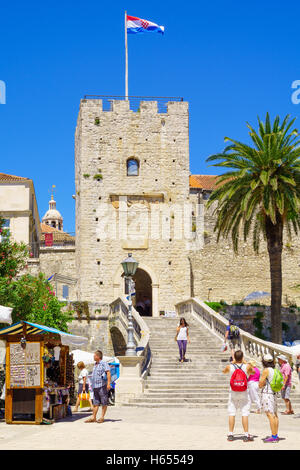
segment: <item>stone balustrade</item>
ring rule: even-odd
[[[202,324],[212,331],[217,336],[224,341],[226,329],[229,323],[227,319],[212,309],[198,298],[191,298],[175,305],[179,316],[184,316],[185,313],[191,313],[200,320]],[[242,348],[248,354],[257,358],[261,358],[264,354],[271,353],[275,358],[280,354],[285,354],[291,363],[293,362],[293,356],[288,351],[287,347],[263,340],[240,329]]]
[[[120,376],[117,381],[116,394],[116,404],[119,405],[144,392],[144,381],[148,374],[151,366],[151,352],[149,344],[150,335],[150,331],[146,323],[136,310],[132,306],[132,311],[134,331],[134,338],[136,342],[136,346],[137,356],[132,357],[128,356],[118,356],[120,363]],[[110,304],[110,316],[112,321],[118,325],[126,341],[127,339],[128,313],[128,300],[120,297]]]
[[[182,317],[186,314],[191,314],[196,318],[207,328],[222,341],[224,341],[226,329],[229,323],[227,319],[212,309],[198,298],[190,298],[175,305],[179,317]],[[292,366],[296,358],[289,351],[288,347],[263,340],[241,329],[240,328],[241,348],[246,356],[257,360],[261,360],[263,355],[270,353],[275,359],[280,354],[284,354],[288,359]],[[293,373],[293,382],[298,388],[298,377],[295,370]]]

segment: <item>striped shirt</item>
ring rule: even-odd
[[[92,376],[92,389],[99,388],[100,388],[107,384],[107,379],[106,372],[110,371],[110,369],[109,364],[102,360],[98,363],[96,362],[93,369]]]

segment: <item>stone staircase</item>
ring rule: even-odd
[[[189,324],[189,331],[191,343],[187,345],[186,358],[188,362],[180,363],[177,343],[174,341],[179,318],[144,318],[151,331],[150,344],[152,355],[152,362],[150,373],[145,382],[145,392],[141,396],[129,401],[125,406],[130,406],[158,408],[173,407],[206,408],[226,408],[228,400],[229,378],[221,372],[229,361],[230,352],[220,353],[221,343],[215,336],[193,317],[186,315],[186,319]],[[300,408],[300,398],[296,393],[291,402]],[[280,406],[283,410],[282,403],[279,399]]]

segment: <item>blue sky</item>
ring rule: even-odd
[[[192,173],[214,174],[216,170],[206,165],[206,157],[224,148],[224,135],[248,141],[246,121],[255,124],[257,115],[264,116],[266,111],[283,116],[288,113],[295,117],[299,117],[300,105],[291,103],[292,81],[300,79],[299,54],[299,29],[300,5],[295,2],[256,0],[249,2],[216,0],[212,2],[194,1],[123,1],[105,2],[88,0],[84,2],[68,1],[41,2],[28,0],[9,2],[1,5],[0,55],[0,80],[5,81],[7,89],[7,104],[0,106],[0,172],[30,177],[34,180],[40,216],[47,211],[51,185],[55,183],[57,205],[64,217],[64,229],[73,232],[75,227],[74,200],[74,135],[80,99],[86,94],[124,95],[124,9],[131,15],[144,18],[165,26],[165,35],[154,34],[129,36],[129,95],[181,96],[190,102],[190,167]]]

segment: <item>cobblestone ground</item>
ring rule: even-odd
[[[101,424],[94,423],[88,424],[83,422],[90,413],[82,412],[74,415],[70,418],[57,422],[52,425],[6,425],[4,421],[0,422],[0,449],[16,450],[21,449],[63,449],[67,450],[74,449],[118,450],[139,449],[187,450],[208,449],[265,449],[270,450],[279,449],[283,450],[300,449],[300,414],[292,416],[280,416],[279,437],[282,438],[278,444],[263,444],[262,439],[270,434],[267,418],[263,415],[250,414],[250,431],[255,437],[255,441],[251,443],[245,443],[241,440],[242,434],[241,417],[237,416],[235,435],[237,439],[233,442],[227,442],[227,414],[225,410],[177,409],[170,408],[166,409],[112,407],[108,409],[105,423]]]

